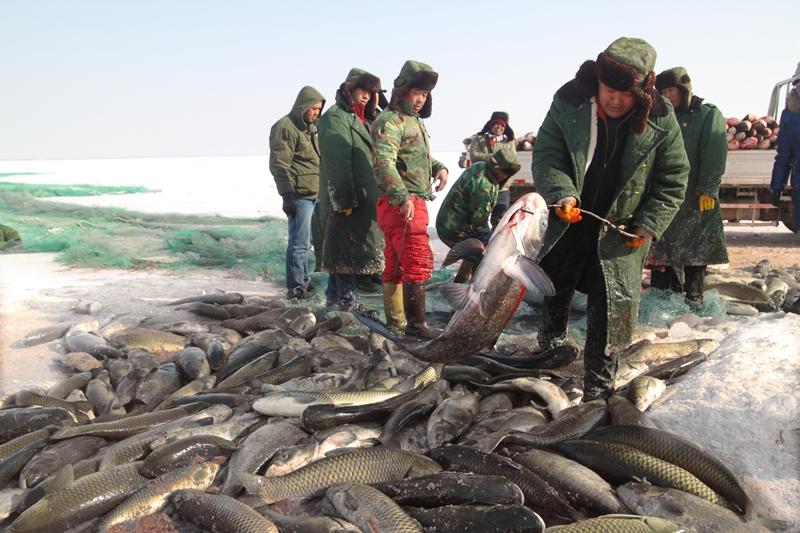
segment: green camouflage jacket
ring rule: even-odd
[[[269,168],[275,180],[278,192],[280,195],[291,194],[310,199],[316,199],[319,188],[319,167],[320,161],[315,124],[306,124],[304,118],[306,111],[317,102],[326,102],[323,97],[314,87],[306,86],[301,89],[290,113],[277,121],[271,128],[269,140],[270,149]]]
[[[400,205],[409,199],[409,195],[414,195],[431,201],[434,197],[432,187],[432,176],[445,166],[431,157],[428,135],[422,120],[417,114],[407,111],[409,106],[403,104],[404,111],[384,110],[373,123],[372,135],[375,140],[375,173],[380,192],[387,195],[392,205]]]
[[[436,230],[441,240],[447,244],[461,240],[465,236],[474,236],[482,232],[489,232],[489,218],[498,196],[499,186],[490,180],[488,174],[489,170],[486,162],[481,161],[473,164],[461,174],[451,188],[438,212],[436,220]]]
[[[469,147],[469,151],[470,159],[473,164],[480,161],[487,161],[491,155],[499,150],[506,150],[510,152],[516,152],[516,142],[512,139],[502,142],[496,142],[490,148],[488,135],[483,133],[477,133],[471,137],[471,141]],[[508,180],[501,189],[504,190],[509,190],[513,180]]]

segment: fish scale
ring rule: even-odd
[[[0,445],[0,461],[8,457],[14,453],[31,444],[40,441],[48,439],[51,433],[55,431],[55,426],[40,429],[27,433]]]
[[[646,479],[655,485],[675,488],[695,495],[726,508],[735,510],[728,501],[691,473],[683,468],[653,456],[633,447],[618,443],[583,440],[566,441],[559,446],[559,450],[571,458],[595,470],[610,476],[622,476],[632,478]]]
[[[209,494],[196,489],[183,489],[175,492],[171,500],[176,510],[182,517],[203,528],[208,529],[216,533],[279,533],[278,528],[269,520],[250,507],[229,496]]]
[[[289,498],[320,496],[332,483],[344,482],[375,483],[434,473],[441,470],[441,466],[432,459],[418,454],[380,447],[358,449],[328,456],[285,475],[268,478],[253,476],[243,476],[242,481],[249,493],[256,494],[260,499],[269,504]]]
[[[106,513],[145,483],[146,479],[139,474],[136,464],[129,464],[85,476],[77,480],[68,487],[45,497],[23,512],[9,527],[7,531],[17,533],[51,531],[62,531],[80,524],[85,521]]]
[[[712,489],[739,507],[743,512],[747,512],[751,505],[749,498],[733,472],[720,461],[689,440],[660,429],[654,428],[617,426],[606,428],[599,428],[586,435],[587,439],[618,443],[633,447],[660,459],[676,465],[690,472]]]
[[[206,404],[193,404],[189,406],[183,406],[167,410],[132,416],[109,422],[90,424],[65,428],[58,431],[50,437],[55,440],[69,438],[81,435],[94,435],[108,437],[128,437],[144,430],[176,420],[206,407]]]
[[[119,505],[103,519],[97,530],[102,531],[113,525],[134,520],[140,517],[148,515],[163,509],[170,495],[177,490],[190,488],[205,490],[213,483],[214,477],[219,469],[219,466],[213,463],[199,463],[172,471],[152,481],[137,491]]]
[[[422,529],[419,523],[408,515],[403,509],[390,498],[374,488],[360,483],[337,483],[328,488],[326,492],[326,497],[334,506],[342,517],[357,525],[364,531],[379,533],[422,533]]]
[[[667,533],[685,531],[679,526],[669,521],[652,517],[627,516],[626,517],[612,515],[608,517],[599,517],[563,526],[547,528],[546,532],[559,533]]]

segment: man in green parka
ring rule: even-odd
[[[545,298],[543,323],[538,335],[540,350],[549,349],[565,342],[571,302],[576,289],[587,294],[587,330],[584,351],[584,402],[613,394],[619,351],[630,344],[637,319],[643,265],[651,240],[659,239],[670,223],[684,197],[689,166],[677,122],[665,101],[654,88],[656,52],[645,40],[623,37],[613,42],[595,61],[584,61],[574,79],[558,89],[538,135],[533,154],[532,171],[537,190],[549,204],[554,204],[540,254],[540,264],[555,283],[556,295]],[[588,217],[581,217],[580,208],[601,216],[636,237],[629,237]]]
[[[305,299],[311,289],[309,271],[308,258],[311,247],[311,220],[319,188],[319,153],[316,124],[325,102],[320,92],[312,87],[306,86],[301,89],[289,114],[278,120],[271,128],[269,139],[270,152],[269,167],[275,181],[278,193],[282,196],[282,209],[288,218],[288,242],[286,254],[286,276],[287,298]]]
[[[352,68],[337,92],[335,104],[319,120],[319,144],[321,157],[319,198],[314,215],[314,243],[318,269],[330,273],[326,293],[329,305],[337,304],[343,309],[349,309],[356,305],[356,287],[357,275],[374,274],[383,271],[383,236],[377,224],[375,208],[378,196],[373,167],[373,140],[367,128],[375,118],[381,87],[379,78],[362,69]]]
[[[399,330],[406,321],[405,331],[408,335],[423,338],[435,338],[439,333],[428,326],[425,317],[425,282],[430,279],[433,268],[433,254],[430,247],[427,229],[429,220],[426,202],[434,198],[433,184],[437,181],[436,192],[443,190],[449,177],[447,168],[431,156],[428,134],[422,119],[431,116],[432,104],[431,93],[438,79],[438,73],[425,63],[409,60],[404,63],[394,85],[388,109],[384,110],[373,124],[372,131],[376,152],[374,168],[380,194],[377,206],[378,223],[385,237],[383,283],[385,312],[389,326]]]
[[[489,226],[489,220],[498,199],[500,188],[515,174],[521,169],[515,151],[500,150],[489,156],[486,160],[474,163],[461,174],[449,191],[437,214],[436,223],[437,234],[442,241],[451,248],[459,242],[469,238],[475,238],[487,245],[492,232]],[[456,283],[470,282],[475,263],[465,258],[461,264],[455,279]]]
[[[725,169],[727,154],[726,128],[724,118],[717,108],[692,94],[691,80],[685,68],[677,67],[660,73],[656,79],[656,88],[671,101],[679,124],[690,165],[687,189],[685,199],[672,223],[662,237],[652,248],[648,262],[651,267],[651,285],[657,288],[685,294],[687,302],[694,309],[701,307],[703,302],[704,280],[707,265],[728,263],[728,259],[721,213],[718,200],[720,181]]]

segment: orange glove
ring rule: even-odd
[[[714,197],[706,195],[699,195],[699,212],[710,211],[715,207],[716,201]]]
[[[638,248],[645,245],[648,245],[652,242],[653,236],[651,233],[644,229],[639,228],[635,228],[633,233],[637,236],[624,243],[626,247],[634,248]]]
[[[562,220],[568,223],[575,223],[581,221],[582,217],[578,208],[576,207],[577,201],[575,197],[565,197],[557,202],[555,210],[556,215]]]

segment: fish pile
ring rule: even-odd
[[[718,344],[708,339],[671,343],[638,342],[622,353],[615,397],[581,404],[583,364],[578,348],[564,345],[549,352],[510,355],[497,350],[479,350],[456,361],[432,362],[419,359],[401,345],[360,328],[349,313],[317,315],[309,308],[237,293],[212,293],[172,302],[173,307],[190,311],[195,320],[170,321],[162,317],[133,323],[120,316],[102,327],[32,332],[20,344],[58,340],[67,353],[63,360],[76,371],[45,390],[25,389],[7,397],[0,414],[0,527],[9,532],[104,531],[322,532],[327,531],[408,532],[508,531],[533,532],[548,531],[752,531],[752,505],[736,476],[723,463],[691,441],[660,428],[642,412],[679,376],[706,359]]]
[[[747,114],[741,119],[733,117],[726,119],[728,150],[771,149],[775,149],[780,129],[778,121],[771,116],[764,116],[759,118],[754,114]]]
[[[764,259],[753,268],[751,277],[739,271],[733,273],[717,271],[707,277],[705,285],[706,290],[716,290],[726,305],[726,312],[731,315],[755,316],[762,312],[775,312],[780,311],[800,314],[800,266],[796,265],[786,269],[773,268],[768,259]]]

